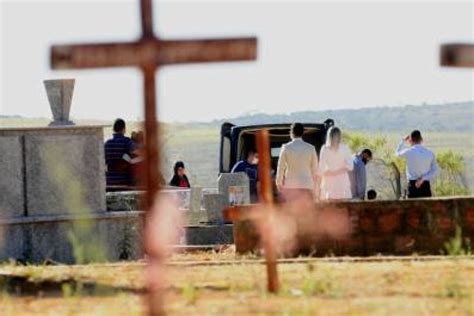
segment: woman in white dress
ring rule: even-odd
[[[331,127],[328,131],[326,142],[321,149],[319,165],[321,177],[321,191],[320,200],[352,199],[349,173],[353,168],[352,155],[348,147],[342,143],[342,134],[340,129],[336,127]]]

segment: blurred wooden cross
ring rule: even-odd
[[[279,290],[279,285],[277,267],[277,257],[275,243],[275,237],[274,206],[273,185],[271,175],[271,167],[270,144],[269,134],[268,130],[260,130],[256,136],[256,143],[259,156],[258,173],[260,182],[259,191],[259,198],[260,202],[263,206],[263,211],[267,213],[263,218],[265,222],[262,225],[261,237],[265,254],[267,274],[267,290],[271,293],[277,293]]]
[[[53,69],[78,69],[112,67],[132,66],[141,68],[144,79],[143,91],[145,98],[144,110],[145,114],[146,155],[145,183],[147,188],[145,203],[148,212],[153,205],[155,196],[159,188],[159,156],[155,84],[155,73],[160,66],[172,64],[255,60],[257,53],[257,39],[253,37],[247,38],[190,40],[162,40],[154,34],[153,27],[152,0],[141,0],[140,4],[142,36],[136,41],[129,42],[109,43],[65,45],[53,46],[51,50],[51,65]],[[162,314],[162,307],[158,303],[156,307],[151,306],[150,314]],[[161,260],[157,257],[157,261]]]
[[[137,41],[113,43],[63,45],[54,45],[51,50],[51,65],[53,69],[76,69],[114,67],[132,66],[141,68],[144,79],[145,118],[146,150],[146,157],[147,165],[145,175],[148,195],[146,202],[148,209],[152,205],[155,194],[159,188],[158,176],[159,160],[155,84],[155,73],[160,66],[172,64],[239,61],[255,60],[257,52],[257,39],[253,37],[247,38],[223,39],[179,40],[163,40],[156,36],[153,30],[152,7],[152,0],[141,0],[141,21],[142,35]]]
[[[440,62],[442,66],[456,67],[465,67],[474,68],[474,44],[465,44],[457,43],[455,44],[445,44],[441,46],[440,58]]]

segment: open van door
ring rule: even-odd
[[[222,124],[220,136],[221,136],[220,143],[220,151],[219,172],[222,173],[226,173],[231,171],[231,130],[236,125],[226,122]]]

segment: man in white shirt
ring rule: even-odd
[[[402,139],[396,150],[396,156],[406,158],[406,174],[408,182],[408,198],[432,197],[430,182],[433,176],[437,175],[438,171],[438,165],[434,153],[422,145],[423,139],[420,131],[414,130],[411,134]],[[409,143],[410,147],[407,147],[405,143]]]
[[[290,134],[292,141],[282,146],[280,153],[277,170],[276,183],[278,190],[282,195],[284,200],[289,201],[295,200],[301,198],[313,199],[316,187],[316,179],[318,168],[318,160],[314,146],[303,141],[302,137],[304,133],[304,126],[300,123],[292,123]]]

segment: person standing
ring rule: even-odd
[[[169,183],[170,186],[182,188],[191,188],[190,183],[187,177],[184,163],[181,161],[177,161],[174,166],[174,173]]]
[[[126,124],[123,119],[117,118],[113,125],[113,136],[111,139],[107,140],[104,146],[107,171],[106,172],[106,182],[108,186],[117,185],[123,185],[128,186],[133,185],[133,174],[130,162],[125,159],[125,157],[132,157],[136,149],[135,143],[129,137],[125,136],[126,130]]]
[[[410,135],[403,138],[397,147],[395,153],[397,157],[402,157],[406,159],[406,174],[408,182],[408,198],[416,198],[431,197],[432,195],[430,182],[433,177],[438,174],[438,165],[434,153],[422,145],[423,139],[420,130],[413,130]]]
[[[315,147],[307,142],[303,141],[302,137],[304,133],[304,126],[300,123],[295,123],[291,125],[290,136],[292,141],[282,146],[279,157],[277,169],[276,181],[277,189],[281,193],[284,200],[289,201],[293,201],[302,198],[309,199],[313,199],[316,182],[318,166],[318,160]]]
[[[372,160],[372,151],[369,149],[364,149],[358,154],[354,155],[352,161],[353,165],[353,169],[350,173],[351,188],[352,198],[355,199],[364,200],[366,191],[367,181],[367,175],[366,166],[368,162]]]
[[[235,164],[230,173],[245,172],[249,178],[250,196],[251,202],[257,202],[258,200],[257,184],[258,178],[258,155],[257,151],[253,148],[249,148],[246,153],[246,159],[240,161]]]
[[[321,200],[329,200],[350,199],[352,198],[351,185],[349,177],[349,173],[353,168],[352,156],[348,147],[342,143],[342,135],[341,130],[337,127],[333,126],[328,131],[326,140],[326,144],[322,146],[320,154],[320,172],[322,177],[321,184]]]

